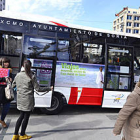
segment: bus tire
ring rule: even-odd
[[[52,96],[52,100],[51,107],[47,108],[41,108],[41,111],[46,114],[50,115],[54,115],[59,113],[63,108],[63,104],[64,106],[63,101],[63,100],[62,96],[58,93],[56,93]]]

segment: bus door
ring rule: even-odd
[[[120,46],[112,44],[107,44],[106,48],[106,52],[105,69],[104,88],[104,93],[102,107],[123,108],[122,107],[126,100],[127,96],[131,93],[133,86],[133,61],[134,63],[133,54],[133,47],[129,46]]]
[[[32,71],[36,74],[37,80],[40,86],[45,87],[55,86],[54,85],[55,70],[56,54],[56,40],[55,38],[51,38],[38,36],[28,35],[24,35],[23,48],[23,56],[22,61],[26,58],[32,62]],[[45,93],[47,92],[39,92],[35,91],[34,93],[35,97],[35,107],[50,107],[51,105],[52,95],[52,91],[49,91],[46,95]]]
[[[54,80],[54,67],[53,69],[54,65],[54,60],[45,58],[45,59],[28,58],[26,59],[29,59],[32,63],[32,71],[36,74],[37,80],[37,81],[41,87],[48,87],[53,86]],[[52,93],[51,91],[46,94],[46,92],[37,92],[35,89],[34,93],[35,91],[35,107],[50,107],[51,103],[51,99]]]

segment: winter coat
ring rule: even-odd
[[[18,73],[15,78],[12,84],[13,89],[15,86],[17,90],[17,106],[18,110],[25,111],[29,111],[33,110],[35,102],[34,101],[34,88],[37,91],[43,92],[46,91],[50,91],[51,89],[52,88],[44,87],[40,87],[38,83],[37,82],[36,76],[34,75],[32,75],[32,79],[31,79],[26,75],[25,71],[22,71]]]
[[[125,140],[140,140],[140,87],[140,83],[136,84],[135,88],[132,93],[128,96],[126,102],[123,107],[120,111],[118,115],[117,122],[116,120],[115,126],[113,130],[113,133],[118,135],[122,132],[121,131],[123,127],[123,134],[125,138]]]

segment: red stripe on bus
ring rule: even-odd
[[[101,105],[102,101],[103,91],[103,89],[95,88],[82,88],[81,96],[80,97],[77,103],[78,92],[78,88],[73,88],[72,86],[71,91],[70,98],[68,104],[72,104],[85,105]]]
[[[103,89],[97,88],[83,88],[82,91],[80,98],[77,103],[77,104],[81,105],[79,104],[84,105],[101,105],[102,101],[103,91]]]
[[[69,27],[63,24],[58,23],[53,21],[49,21],[59,26],[60,26]]]
[[[77,100],[78,92],[78,88],[76,87],[72,87],[71,90],[70,96],[68,104],[76,104]]]

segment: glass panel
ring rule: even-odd
[[[122,76],[124,75],[121,76],[120,74],[119,81],[119,89],[123,89],[126,90],[130,89],[130,80],[131,80],[130,76],[126,77],[128,76]]]
[[[71,48],[70,53],[71,51],[71,57],[73,62],[80,62],[80,50],[81,44],[71,44]]]
[[[114,74],[107,74],[107,88],[110,89],[118,89],[119,85],[118,79],[119,81],[119,76]]]
[[[117,90],[118,89],[129,90],[130,88],[130,86],[131,76],[125,75],[109,74],[107,74],[107,87],[105,88],[109,89],[113,89]]]
[[[76,42],[75,40],[64,40],[60,39],[62,40],[58,40],[58,48],[57,59],[61,61],[66,61],[79,62],[80,60],[80,55],[79,53],[81,44]]]
[[[9,55],[7,54],[12,55],[20,55],[22,46],[21,42],[22,38],[22,36],[18,36],[10,35],[3,34],[2,37],[2,43],[3,41],[0,52],[2,54],[4,54]]]
[[[125,66],[119,66],[113,65],[109,65],[108,68],[108,72],[122,73],[128,73],[129,74],[130,70],[129,72],[129,67]]]
[[[32,63],[32,67],[46,68],[52,68],[53,60],[49,60],[35,59],[30,59],[30,60]]]
[[[51,77],[52,71],[50,70],[41,69],[37,69],[36,72],[37,80],[39,84],[43,86],[47,86],[50,87],[51,85]]]
[[[113,65],[126,66],[131,67],[132,57],[132,49],[130,48],[114,47],[109,47],[108,56],[108,64]]]
[[[71,56],[70,51],[69,41],[67,40],[58,40],[58,48],[57,59],[63,61],[72,61],[71,58],[72,60]]]
[[[103,45],[96,44],[84,43],[83,42],[84,49],[84,53],[82,61],[85,63],[99,64],[103,64],[104,63],[103,60],[104,56],[102,52],[103,46]]]
[[[33,36],[29,36],[25,35],[24,37],[23,48],[23,52],[24,54],[29,56],[30,57],[38,57],[36,56],[43,57],[48,57],[55,56],[56,54],[56,40],[51,38],[37,37]]]

